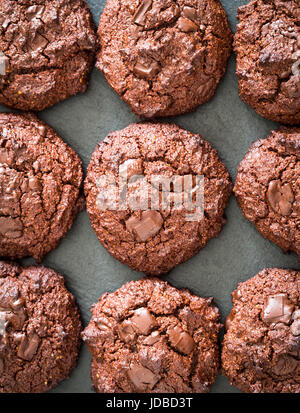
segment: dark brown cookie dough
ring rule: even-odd
[[[210,100],[214,94],[217,85],[225,72],[227,60],[230,54],[232,37],[225,12],[219,0],[108,0],[100,21],[98,32],[101,48],[97,57],[97,68],[103,72],[108,82],[124,101],[128,103],[135,114],[147,118],[176,115],[194,110],[197,106]]]
[[[222,354],[222,365],[224,372],[232,384],[245,392],[258,393],[300,393],[300,272],[283,269],[266,269],[244,283],[240,283],[232,295],[233,303],[233,308],[226,321],[227,331],[224,338]]]
[[[166,282],[155,279],[145,279],[129,282],[113,293],[106,293],[100,297],[99,302],[92,307],[92,319],[82,335],[92,355],[91,373],[94,389],[98,392],[145,392],[149,393],[162,392],[178,393],[195,392],[201,393],[208,392],[218,372],[219,364],[218,334],[221,326],[219,312],[212,300],[198,297],[185,290],[176,289]]]
[[[81,162],[76,153],[62,141],[52,128],[32,115],[22,115],[4,113],[0,115],[0,256],[13,259],[31,256],[40,262],[45,254],[56,247],[61,239],[70,228],[83,203],[80,189],[83,177]]]
[[[293,251],[300,257],[300,134],[300,128],[282,128],[276,131],[272,131],[268,138],[259,140],[254,143],[239,166],[234,191],[238,202],[246,218],[253,222],[262,235],[278,245],[286,252]]]
[[[85,1],[79,0],[45,0],[41,1],[25,0],[0,0],[0,103],[17,109],[39,111],[80,92],[85,92],[88,84],[90,72],[93,66],[96,44],[96,39],[91,14]]]
[[[205,246],[208,240],[218,235],[225,222],[224,211],[230,196],[232,188],[230,177],[226,168],[219,158],[216,150],[199,135],[192,134],[173,124],[155,123],[140,123],[131,125],[120,131],[110,133],[104,141],[100,142],[92,156],[88,170],[85,186],[87,209],[93,227],[100,241],[110,254],[133,269],[152,275],[160,275],[168,272],[177,265],[189,259]],[[146,203],[144,208],[134,210],[129,201],[133,193],[141,199],[147,199],[154,186],[151,180],[157,175],[168,177],[176,177],[179,181],[186,176],[192,176],[195,180],[197,175],[204,175],[204,218],[194,221],[188,221],[185,205],[178,206],[174,199],[177,195],[175,187],[160,189],[160,197],[167,196],[170,201],[168,208],[162,199],[155,211],[151,204]],[[124,210],[119,210],[119,203],[113,211],[113,205],[108,204],[107,210],[99,206],[99,202],[111,197],[107,188],[98,184],[102,176],[115,178],[118,190],[122,193],[119,179],[126,167],[129,180],[127,186],[127,203]],[[139,188],[131,175],[141,175],[146,178]],[[181,188],[178,192],[181,200],[183,192]],[[197,190],[197,183],[193,189]]]
[[[268,119],[288,124],[300,124],[300,7],[299,0],[282,1],[278,0],[254,0],[238,9],[238,16],[239,22],[235,36],[234,47],[237,59],[237,73],[239,80],[239,93],[241,98],[262,116]]]
[[[76,366],[80,344],[81,323],[78,309],[73,296],[65,287],[64,279],[53,270],[40,266],[32,266],[23,268],[16,264],[0,261],[0,392],[19,393],[37,393],[49,390],[68,377],[72,369]]]

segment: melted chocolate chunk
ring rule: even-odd
[[[179,326],[176,326],[173,328],[168,329],[168,334],[171,345],[177,349],[179,351],[185,354],[190,354],[193,350],[195,346],[195,343],[192,337],[186,332],[182,330]]]
[[[140,308],[136,310],[135,309],[134,314],[131,318],[131,320],[133,323],[137,332],[144,335],[148,335],[153,328],[155,327],[156,323],[154,316],[153,316],[147,308]]]
[[[182,15],[186,18],[194,22],[197,20],[197,12],[195,8],[187,6],[186,6],[184,7],[183,8]]]
[[[34,332],[31,333],[27,335],[23,334],[20,343],[18,351],[18,357],[28,361],[31,361],[35,354],[37,350],[41,340],[38,335]]]
[[[152,63],[146,66],[140,63],[136,63],[133,70],[134,70],[135,74],[143,78],[150,79],[152,79],[158,73],[160,69],[160,65],[156,62],[152,62]]]
[[[126,228],[135,235],[137,240],[140,242],[145,242],[157,234],[162,226],[163,222],[163,219],[161,215],[158,211],[149,210],[147,211],[143,211],[140,219],[134,216],[133,216],[126,221]]]
[[[152,0],[142,0],[140,5],[135,14],[133,18],[135,24],[143,26],[145,22],[146,14],[151,8],[152,6]]]
[[[142,164],[142,160],[140,159],[129,159],[121,164],[119,168],[119,176],[123,177],[123,178],[127,177],[127,179],[129,179],[134,176],[141,175],[143,172]]]
[[[182,17],[181,16],[178,20],[178,28],[183,32],[187,33],[191,32],[195,32],[198,30],[198,26],[189,19]]]
[[[290,184],[286,183],[282,185],[279,180],[275,180],[270,182],[267,193],[267,197],[270,205],[274,211],[282,215],[286,216],[290,215],[292,208],[292,204],[294,200],[294,196],[292,188]]]
[[[130,320],[125,320],[125,321],[121,323],[118,327],[118,332],[120,337],[125,343],[129,343],[135,341],[136,337],[136,331],[133,324]]]
[[[138,391],[145,391],[153,388],[159,379],[159,376],[157,376],[150,370],[146,368],[141,365],[133,365],[128,371],[128,376]]]
[[[269,323],[276,323],[281,322],[287,324],[291,321],[292,311],[293,313],[294,306],[289,300],[287,294],[278,294],[271,296],[267,297],[264,306],[263,315],[262,317],[264,322]]]

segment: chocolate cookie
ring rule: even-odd
[[[89,9],[85,1],[79,0],[46,0],[42,1],[26,0],[0,0],[0,103],[17,109],[39,111],[80,92],[85,92],[88,84],[90,72],[93,66],[96,42],[94,27]]]
[[[224,210],[230,196],[232,187],[229,173],[218,157],[217,151],[199,135],[194,135],[173,124],[153,123],[133,124],[122,130],[112,133],[98,145],[91,159],[85,183],[85,189],[87,208],[92,225],[100,241],[110,254],[132,268],[148,274],[157,275],[167,273],[175,266],[187,260],[195,254],[213,237],[217,236],[225,223]]]
[[[49,390],[68,377],[72,369],[76,366],[80,344],[81,323],[78,310],[73,295],[66,289],[63,277],[52,270],[41,266],[32,266],[23,268],[16,264],[0,261],[0,392],[19,393],[37,393]]]
[[[176,289],[166,282],[155,279],[145,279],[129,282],[113,293],[106,293],[100,297],[99,302],[92,307],[92,320],[82,334],[83,339],[87,344],[92,355],[91,374],[93,385],[97,392],[139,392],[156,393],[207,392],[214,381],[219,367],[218,334],[221,326],[219,312],[212,298],[207,299],[198,297],[185,290]]]
[[[233,308],[226,321],[227,331],[224,338],[222,354],[222,364],[224,372],[232,384],[245,392],[258,393],[300,393],[300,272],[282,269],[265,269],[257,275],[244,283],[240,283],[232,295],[233,301]]]
[[[239,166],[234,191],[238,202],[246,218],[253,222],[262,235],[278,245],[286,252],[295,251],[300,258],[300,183],[299,179],[300,173],[300,128],[282,128],[276,131],[272,131],[268,138],[259,140],[253,144]]]
[[[0,256],[13,259],[31,256],[40,262],[45,254],[56,247],[61,239],[70,228],[77,214],[83,203],[80,191],[83,176],[81,162],[76,153],[62,141],[55,131],[32,115],[22,115],[4,113],[0,115]]]
[[[97,68],[102,71],[111,86],[131,108],[136,115],[148,118],[176,115],[190,111],[211,99],[220,80],[224,75],[231,48],[232,36],[225,12],[219,0],[108,0],[100,21],[98,32],[101,49],[97,56]]]
[[[234,47],[237,59],[237,73],[239,80],[239,96],[260,115],[268,119],[288,124],[300,124],[300,28],[299,24],[300,18],[300,11],[299,0],[280,1],[276,0],[253,0],[238,9],[238,16],[239,22],[235,36]]]

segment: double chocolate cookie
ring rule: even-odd
[[[155,393],[208,392],[217,374],[219,366],[218,335],[221,326],[219,312],[210,298],[206,299],[195,296],[187,290],[178,290],[166,282],[149,278],[127,283],[115,292],[102,295],[97,303],[92,308],[92,319],[82,335],[92,354],[91,375],[94,388],[97,392],[140,392]]]
[[[282,128],[276,131],[272,131],[268,138],[259,140],[254,143],[239,166],[234,191],[240,206],[246,218],[253,222],[262,235],[278,245],[285,251],[295,251],[300,258],[300,140],[300,128]]]
[[[46,0],[42,1],[26,0],[0,0],[0,103],[17,109],[39,111],[80,92],[85,92],[94,60],[96,44],[96,37],[90,12],[85,0]]]
[[[237,59],[237,73],[239,80],[239,91],[240,97],[262,116],[271,120],[289,124],[300,124],[300,11],[299,0],[282,1],[272,0],[254,0],[238,9],[238,16],[239,22],[235,36],[234,48]]]
[[[19,393],[37,393],[49,390],[68,377],[72,369],[76,366],[80,344],[81,323],[78,309],[73,296],[65,287],[63,277],[52,270],[41,266],[32,266],[23,268],[16,264],[11,264],[0,261],[0,392]]]
[[[76,153],[62,141],[60,137],[47,125],[32,115],[22,115],[4,113],[0,115],[0,256],[13,259],[31,256],[40,262],[45,254],[56,247],[60,240],[70,228],[83,203],[80,191],[83,176],[81,162]]]
[[[224,338],[222,357],[222,363],[223,369],[230,382],[244,392],[263,393],[300,393],[300,272],[282,269],[265,269],[257,275],[244,283],[240,283],[232,295],[233,301],[233,308],[226,322],[227,331]]]
[[[153,123],[133,124],[122,130],[109,134],[97,147],[91,158],[85,183],[85,189],[87,208],[92,225],[101,243],[115,258],[135,269],[148,274],[157,275],[167,273],[175,266],[187,260],[204,247],[209,239],[218,235],[225,223],[224,210],[231,194],[232,187],[229,173],[210,144],[199,135],[192,134],[173,124]]]
[[[148,118],[176,115],[194,110],[197,106],[206,102],[214,95],[216,87],[225,72],[227,62],[231,49],[232,36],[225,12],[219,0],[108,0],[99,24],[98,33],[101,49],[97,56],[97,68],[102,71],[111,86],[131,108],[136,115]]]

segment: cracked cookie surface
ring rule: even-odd
[[[39,111],[80,92],[84,93],[88,85],[90,72],[93,66],[96,46],[96,37],[90,11],[84,0],[47,0],[43,1],[23,0],[1,0],[0,8],[0,103],[17,109]]]
[[[239,80],[239,93],[241,98],[262,116],[271,120],[288,124],[300,124],[300,6],[298,0],[283,1],[279,0],[253,0],[248,4],[239,8],[238,15],[239,22],[235,36],[234,47],[237,59],[237,73]]]
[[[85,183],[86,204],[91,223],[100,241],[110,254],[133,269],[152,275],[160,275],[168,272],[177,265],[189,259],[205,246],[208,240],[218,235],[225,223],[224,212],[232,190],[232,185],[228,171],[219,158],[216,150],[199,135],[192,134],[173,124],[145,122],[131,125],[120,131],[110,133],[96,148],[91,158]],[[204,184],[203,194],[204,200],[204,216],[190,221],[188,216],[198,201],[190,197],[193,202],[188,206],[183,201],[183,196],[193,196],[193,192],[200,188],[196,181],[190,191],[184,185],[185,176],[197,181],[197,176],[203,176]],[[124,170],[128,171],[125,181],[127,187],[124,208],[122,202],[113,204],[109,201],[119,192],[122,200]],[[154,180],[157,176],[176,179],[180,185],[162,187]],[[110,179],[115,180],[115,185],[110,185]],[[107,182],[99,183],[104,176]],[[152,199],[158,200],[158,204],[152,203]],[[134,204],[135,198],[141,202]]]
[[[103,72],[108,82],[124,101],[128,103],[135,114],[147,118],[178,115],[192,110],[211,99],[220,80],[225,73],[227,60],[230,54],[232,37],[225,12],[218,0],[109,0],[100,19],[98,32],[101,48],[97,56],[97,68]]]
[[[243,283],[239,284],[237,289],[232,294],[233,308],[225,323],[227,330],[224,338],[222,354],[222,367],[231,384],[245,392],[256,393],[300,393],[300,271],[273,268],[264,270],[254,277]]]
[[[33,256],[37,261],[41,261],[44,255],[57,246],[60,240],[70,228],[78,212],[83,207],[83,200],[80,192],[83,176],[81,161],[75,152],[61,140],[54,130],[33,115],[23,115],[0,113],[0,256],[12,259]]]
[[[278,245],[286,252],[293,251],[300,257],[300,134],[300,128],[282,128],[272,132],[268,138],[259,140],[254,143],[239,166],[234,191],[237,200],[246,218],[253,222],[262,235]]]
[[[73,295],[66,289],[63,277],[52,270],[41,266],[32,266],[23,268],[17,264],[0,261],[0,392],[15,393],[38,393],[48,391],[61,381],[69,377],[71,370],[76,366],[80,344],[81,323],[78,310]]]
[[[140,392],[155,393],[208,392],[218,372],[219,364],[218,334],[221,327],[219,311],[211,298],[207,299],[198,297],[185,290],[176,289],[166,282],[157,279],[145,278],[141,280],[129,282],[113,293],[104,293],[92,308],[92,319],[82,335],[92,355],[91,374],[94,389],[98,392]]]

